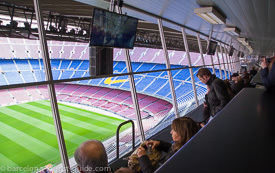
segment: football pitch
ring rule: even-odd
[[[0,136],[0,167],[41,167],[50,164],[55,165],[61,162],[53,119],[49,101],[44,100],[38,101],[3,107],[0,107],[0,127],[1,131]],[[86,110],[62,104],[58,104],[63,130],[67,151],[69,157],[73,156],[75,149],[83,142],[89,139],[105,140],[115,135],[117,127],[124,120],[96,113]],[[124,129],[128,127],[127,125]]]

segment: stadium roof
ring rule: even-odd
[[[194,30],[208,36],[213,27],[213,32],[212,37],[228,44],[232,43],[236,49],[243,47],[237,40],[237,36],[230,37],[230,35],[223,32],[223,28],[230,26],[239,28],[241,32],[239,37],[245,37],[253,48],[253,54],[270,55],[274,52],[275,46],[275,33],[273,33],[275,27],[275,23],[271,19],[275,17],[275,12],[273,12],[272,7],[275,7],[275,2],[266,0],[262,1],[258,1],[218,0],[188,0],[183,1],[177,0],[166,1],[162,0],[139,1],[133,0],[124,0],[123,13],[127,12],[127,14],[156,24],[157,22],[156,18],[162,18],[164,26],[180,31],[180,26],[184,26],[189,29],[188,34],[195,35]],[[92,6],[95,6],[106,9],[109,7],[109,0],[99,0],[95,1],[87,0],[41,0],[42,8],[44,10],[53,11],[72,16],[91,17],[93,8]],[[215,6],[226,18],[226,24],[220,25],[212,25],[194,14],[194,9],[202,6]],[[33,7],[33,0],[8,0],[7,2],[30,7]],[[142,25],[150,29],[151,25]]]

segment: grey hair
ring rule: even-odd
[[[76,161],[81,170],[85,172],[86,173],[107,172],[109,171],[102,171],[103,169],[101,168],[105,168],[108,167],[108,160],[104,145],[100,142],[102,141],[94,140],[89,140],[87,141],[82,143],[76,150],[74,154],[75,161]],[[99,167],[101,171],[97,171],[94,169],[99,169]]]

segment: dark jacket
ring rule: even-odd
[[[210,87],[210,90],[208,94],[208,101],[210,108],[210,114],[211,116],[215,116],[221,109],[225,107],[225,106],[229,101],[229,97],[225,83],[220,79],[215,76],[217,75],[212,75],[206,84]]]
[[[257,70],[254,69],[250,70],[251,79],[252,78],[257,74]]]
[[[267,67],[263,69],[262,68],[261,77],[263,81],[263,83],[266,89],[271,91],[275,91],[275,62],[274,62],[270,71],[269,71]]]
[[[236,94],[242,90],[245,86],[243,79],[242,81],[238,81],[237,83],[233,83],[231,86],[231,88],[234,93],[235,94]]]
[[[154,166],[151,163],[148,156],[146,155],[141,156],[138,160],[139,160],[139,164],[141,169],[143,173],[152,173],[157,169],[158,165]],[[165,142],[161,141],[160,140],[160,144],[155,148],[161,151],[163,151],[167,153],[163,159],[161,159],[162,164],[163,163],[169,159],[175,152],[172,149],[172,144],[170,143]]]

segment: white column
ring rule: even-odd
[[[197,37],[199,49],[201,58],[202,59],[203,67],[205,67],[205,62],[204,58],[203,53],[201,42],[200,35],[201,34],[197,33]]]
[[[216,51],[217,61],[218,59],[219,69],[220,77],[222,80],[222,73],[220,61],[218,53],[218,47],[217,45]]]
[[[165,57],[166,68],[169,69],[170,69],[170,63],[167,49],[166,44],[166,43],[163,30],[162,19],[158,19],[158,24],[161,40],[164,53]],[[174,86],[172,74],[170,70],[168,72],[167,70],[168,76],[170,87],[170,89],[172,97],[173,105],[175,112],[176,117],[179,117],[178,105],[177,102]]]
[[[134,108],[137,120],[137,123],[139,130],[142,143],[145,140],[145,136],[143,127],[141,115],[139,106],[137,94],[135,84],[134,78],[132,72],[132,66],[129,51],[128,49],[124,49],[125,51],[126,60],[127,72],[131,74],[128,75],[129,80],[131,93],[132,99],[134,106]],[[119,14],[122,14],[122,10],[123,9],[119,8],[117,9]]]
[[[220,51],[222,56],[224,68],[225,76],[225,80],[227,76],[227,73],[225,63],[223,52],[223,49],[221,43],[219,43]]]
[[[189,69],[190,74],[191,78],[193,91],[195,100],[197,106],[199,106],[199,104],[197,96],[197,92],[194,78],[193,69],[191,67],[192,65],[190,56],[188,43],[186,35],[185,29],[186,28],[182,27],[182,32],[185,48],[186,54],[188,59]]]
[[[57,102],[53,79],[51,68],[50,58],[49,57],[47,44],[43,21],[42,12],[39,0],[34,0],[34,4],[36,17],[38,26],[39,35],[40,43],[44,65],[46,80],[50,83],[46,86],[48,86],[48,90],[50,99],[50,101],[52,112],[54,123],[57,139],[58,144],[62,163],[64,171],[67,173],[71,172],[67,154],[67,152],[62,129],[60,117]]]
[[[137,124],[141,135],[141,141],[143,142],[145,139],[144,131],[140,111],[136,90],[134,78],[132,72],[132,67],[130,57],[129,50],[127,49],[125,49],[126,60],[127,72],[131,74],[128,75],[129,79],[130,86],[132,99],[134,106],[134,108],[137,120]]]

